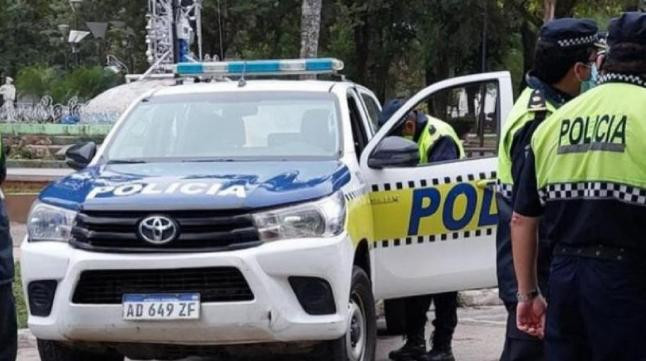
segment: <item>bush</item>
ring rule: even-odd
[[[59,102],[66,102],[71,98],[75,96],[79,97],[81,101],[86,101],[106,90],[120,84],[120,80],[119,76],[98,66],[92,67],[84,67],[78,68],[65,75],[62,80],[54,84],[52,91],[52,95],[55,100]]]
[[[27,95],[39,99],[46,95],[51,95],[51,91],[55,83],[59,81],[62,75],[54,68],[41,65],[35,65],[23,68],[18,72],[15,83],[17,90],[20,95]]]
[[[80,67],[66,73],[58,70],[52,67],[48,67],[41,65],[36,65],[23,68],[18,73],[16,81],[16,88],[21,96],[27,96],[39,99],[46,95],[51,95],[55,103],[65,104],[72,98],[76,96],[82,101],[86,101],[106,90],[123,82],[119,76],[98,66],[88,67]]]

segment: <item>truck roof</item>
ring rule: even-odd
[[[353,83],[345,81],[341,82],[335,81],[311,80],[280,80],[272,79],[270,80],[247,80],[245,85],[241,87],[238,81],[225,81],[205,83],[187,83],[180,85],[165,87],[155,92],[153,96],[166,95],[174,95],[201,94],[215,92],[241,92],[264,91],[270,92],[275,91],[321,92],[330,92],[333,86],[347,87]]]

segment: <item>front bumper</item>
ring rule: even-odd
[[[58,282],[51,312],[47,317],[29,316],[29,326],[34,335],[40,339],[63,341],[112,342],[200,345],[331,340],[342,336],[346,330],[353,253],[352,242],[343,234],[331,239],[299,239],[269,243],[253,248],[228,252],[176,254],[118,254],[96,253],[75,249],[66,244],[53,242],[31,243],[24,241],[21,249],[22,279],[26,290],[31,281],[54,280]],[[76,304],[71,301],[82,271],[93,270],[205,268],[207,267],[235,267],[243,274],[254,295],[253,301],[201,303],[201,319],[193,321],[123,321],[121,304]],[[303,310],[288,280],[290,276],[316,277],[326,280],[332,288],[336,310],[335,314],[312,316]]]

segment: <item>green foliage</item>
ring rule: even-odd
[[[28,95],[33,97],[40,98],[51,93],[51,91],[61,75],[53,68],[42,65],[35,65],[22,68],[18,73],[16,80],[16,87],[19,91],[19,95]]]
[[[427,84],[450,77],[487,70],[510,70],[519,88],[524,74],[532,65],[533,50],[538,30],[543,23],[544,0],[324,0],[322,12],[319,47],[319,56],[333,56],[342,59],[346,65],[345,73],[349,78],[374,90],[382,100],[388,97],[411,94]],[[60,102],[74,95],[86,98],[115,82],[99,70],[107,54],[114,55],[125,62],[131,72],[143,72],[148,66],[145,57],[145,26],[146,0],[84,0],[79,13],[72,12],[68,0],[0,0],[0,73],[20,78],[17,89],[24,94],[51,94]],[[204,53],[231,59],[271,58],[290,58],[300,56],[300,21],[302,0],[204,0],[203,19]],[[639,5],[639,0],[558,0],[556,4],[556,16],[582,16],[596,18],[604,29],[608,20],[623,10]],[[76,70],[69,46],[58,29],[62,23],[85,31],[85,21],[110,22],[106,39],[85,38],[80,47],[80,60],[82,67]],[[485,61],[483,65],[483,39],[486,43]]]
[[[64,102],[70,98],[76,96],[83,100],[88,100],[97,95],[105,90],[120,84],[120,79],[117,75],[98,66],[92,67],[81,67],[65,75],[52,89],[52,95],[55,101]]]
[[[52,96],[55,102],[60,103],[65,103],[71,98],[76,96],[83,100],[88,100],[97,95],[105,90],[118,85],[121,81],[119,76],[98,66],[88,67],[81,67],[66,73],[58,70],[54,68],[41,65],[36,65],[23,68],[19,72],[16,81],[16,86],[20,95],[38,99],[46,95]]]
[[[19,263],[15,263],[15,279],[13,285],[13,292],[16,303],[16,307],[18,324],[18,329],[27,328],[27,320],[28,314],[21,282],[20,265]]]

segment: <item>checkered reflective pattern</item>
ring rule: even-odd
[[[636,75],[631,75],[615,73],[607,73],[599,77],[598,84],[613,82],[619,82],[628,83],[641,86],[643,87],[646,86],[646,79]]]
[[[598,40],[598,35],[594,34],[596,35],[592,35],[584,37],[565,39],[557,41],[558,45],[561,47],[570,47],[593,44]]]
[[[609,182],[581,182],[577,183],[571,183],[551,184],[538,191],[543,204],[550,201],[559,200],[590,199],[613,199],[622,202],[637,205],[646,206],[646,189],[624,184]]]
[[[510,199],[512,198],[513,184],[509,184],[501,183],[500,180],[497,184],[497,189],[496,187],[497,192],[505,198]]]

